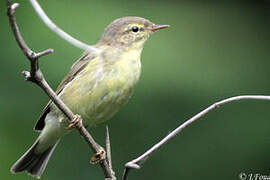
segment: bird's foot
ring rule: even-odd
[[[82,125],[82,119],[80,115],[76,114],[74,117],[74,118],[69,124],[68,128],[66,129],[70,130],[77,127],[79,128],[82,127],[83,123]]]
[[[93,164],[98,164],[99,163],[106,158],[106,153],[104,149],[104,147],[103,149],[100,145],[98,152],[94,154],[91,158],[90,163]]]

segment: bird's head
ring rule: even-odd
[[[160,29],[166,28],[170,26],[169,25],[157,24],[155,24],[148,20],[140,17],[124,17],[115,20],[105,28],[104,32],[99,41],[99,44],[118,47],[118,48],[122,48],[122,47],[127,49],[134,48],[142,48],[144,43],[152,33]]]

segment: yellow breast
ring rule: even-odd
[[[131,94],[133,89],[139,78],[141,70],[140,56],[140,52],[136,51],[120,52],[122,53],[116,52],[118,50],[112,50],[102,54],[101,54],[90,62],[84,70],[83,70],[65,87],[60,95],[61,98],[72,111],[77,114],[80,114],[84,120],[84,124],[91,126],[102,122],[110,118],[114,113],[118,111],[121,106],[126,103]]]

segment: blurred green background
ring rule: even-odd
[[[91,45],[97,41],[105,26],[118,17],[133,15],[144,17],[156,23],[171,24],[170,28],[154,34],[146,44],[142,56],[142,76],[129,103],[108,122],[110,128],[114,171],[120,180],[125,163],[138,156],[186,120],[216,101],[232,96],[246,94],[270,94],[270,60],[270,2],[262,0],[230,1],[197,1],[193,0],[187,1],[153,1],[138,0],[134,1],[67,0],[63,1],[40,1],[41,5],[54,22],[73,36]],[[186,129],[152,156],[143,165],[141,170],[131,172],[128,180],[143,179],[196,179],[219,180],[238,179],[239,172],[270,175],[270,101],[250,101],[237,102],[223,106],[207,115]],[[31,130],[49,98],[35,85],[25,82],[20,72],[29,68],[28,61],[18,47],[11,32],[5,12],[5,2],[0,1],[0,52],[1,56],[0,67],[0,179],[33,179],[24,173],[17,175],[10,174],[9,168],[25,151],[34,141],[38,134]],[[17,21],[24,37],[31,48],[37,52],[52,47],[56,52],[41,59],[39,64],[49,83],[55,88],[68,71],[73,62],[81,55],[82,51],[65,42],[48,29],[37,16],[28,1],[17,1],[21,4],[16,13]],[[92,153],[84,141],[74,132],[62,139],[50,161],[42,179],[46,180],[59,179],[73,180],[78,179],[104,179],[100,167],[87,164]],[[98,142],[104,145],[104,124],[90,130]]]

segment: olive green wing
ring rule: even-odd
[[[90,52],[85,52],[72,66],[70,71],[62,81],[59,85],[56,91],[56,94],[59,94],[64,88],[66,84],[73,80],[75,76],[85,68],[91,60],[95,58],[96,56],[91,54]],[[43,110],[43,111],[41,115],[34,128],[35,131],[40,131],[44,128],[45,124],[45,119],[47,115],[50,111],[50,106],[52,102],[51,100],[50,100]]]

